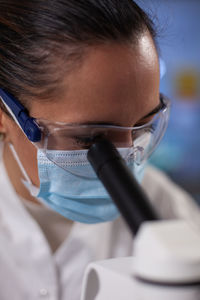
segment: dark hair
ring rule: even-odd
[[[83,57],[84,51],[88,46],[101,43],[114,42],[136,42],[139,35],[146,30],[150,30],[153,40],[155,35],[152,22],[139,6],[131,0],[19,0],[0,0],[0,87],[12,94],[25,104],[27,99],[50,99],[55,97],[61,87],[61,83],[63,76],[75,63]]]

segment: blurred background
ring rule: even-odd
[[[200,32],[200,0],[135,0],[143,9],[149,13],[156,25],[158,36],[158,45],[160,53],[161,77],[161,91],[169,97],[172,101],[171,116],[167,132],[160,146],[151,159],[151,163],[166,172],[172,179],[186,190],[200,203]]]

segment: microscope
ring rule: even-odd
[[[196,220],[187,221],[183,220],[170,220],[168,221],[160,220],[150,203],[147,197],[113,144],[103,138],[95,142],[88,151],[88,159],[96,173],[118,208],[126,222],[134,237],[134,256],[107,260],[91,263],[86,270],[83,282],[81,300],[200,300],[200,222]]]

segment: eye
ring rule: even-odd
[[[154,133],[156,128],[156,125],[155,124],[151,124],[148,128],[145,129],[145,132]]]
[[[75,136],[74,138],[75,143],[76,141],[77,146],[79,146],[81,148],[86,149],[90,148],[95,141],[96,140],[104,137],[104,135],[103,134],[99,134],[94,136],[89,135],[91,136],[84,135],[86,136]]]
[[[76,136],[73,138],[75,142],[80,148],[87,149],[92,145],[93,139],[91,136]]]
[[[154,124],[149,125],[148,127],[134,131],[133,129],[132,136],[133,140],[136,141],[137,139],[141,139],[141,137],[145,138],[150,137],[153,133],[154,135],[154,133],[156,129],[156,125]]]

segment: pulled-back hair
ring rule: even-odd
[[[12,94],[25,104],[30,99],[52,99],[58,94],[61,89],[63,76],[74,67],[76,62],[80,62],[84,55],[85,50],[92,45],[107,43],[137,43],[138,37],[144,31],[149,30],[154,40],[154,31],[152,23],[146,14],[139,7],[136,3],[131,0],[19,0],[0,0],[0,87]]]

